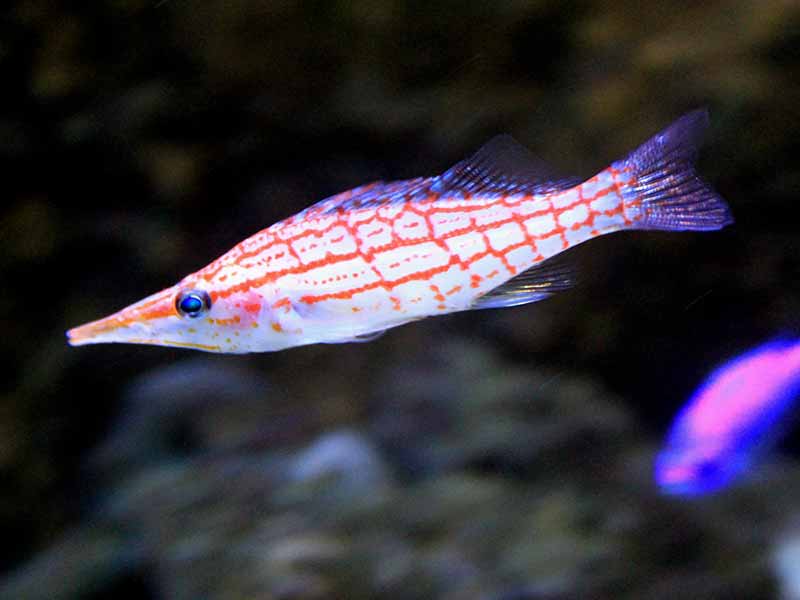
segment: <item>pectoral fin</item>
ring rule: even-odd
[[[516,306],[539,301],[570,288],[574,286],[576,280],[573,267],[561,259],[551,259],[540,263],[507,281],[503,284],[477,299],[472,305],[471,309],[502,308]]]

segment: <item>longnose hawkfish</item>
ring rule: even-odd
[[[800,398],[800,341],[779,341],[766,344],[749,352],[715,371],[688,402],[675,419],[664,447],[656,458],[655,473],[656,482],[664,493],[679,495],[698,495],[717,491],[729,485],[744,474],[767,449],[775,445],[791,420],[786,418]]]
[[[657,230],[716,230],[732,222],[727,204],[695,174],[692,164],[699,139],[709,120],[705,110],[685,115],[625,158],[584,181],[546,178],[528,152],[506,134],[494,138],[473,155],[440,175],[393,182],[374,182],[330,197],[247,238],[218,259],[174,285],[105,318],[68,331],[70,345],[119,342],[173,346],[228,353],[273,351],[306,344],[371,340],[385,330],[424,317],[474,309],[506,307],[538,301],[570,286],[570,272],[549,259],[569,248],[603,234],[628,229]]]

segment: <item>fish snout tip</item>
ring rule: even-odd
[[[72,328],[66,331],[66,336],[68,345],[73,346],[79,346],[89,344],[95,342],[95,338],[98,332],[96,327],[94,327],[94,323],[90,323]]]
[[[68,345],[72,346],[81,345],[75,333],[75,328],[66,331],[65,335],[66,339]]]
[[[107,317],[71,328],[66,333],[67,341],[70,346],[78,346],[90,344],[121,341],[130,324],[127,320],[122,318],[122,313],[117,313]]]

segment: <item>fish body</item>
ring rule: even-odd
[[[698,390],[675,419],[667,438],[665,446],[656,459],[655,478],[662,491],[670,494],[699,495],[723,489],[745,473],[765,450],[776,443],[785,427],[786,417],[800,394],[800,341],[781,341],[767,344],[757,348],[715,371]]]
[[[585,181],[547,179],[525,149],[507,136],[496,137],[472,156],[441,175],[394,182],[375,182],[331,197],[253,235],[216,260],[172,286],[110,316],[67,332],[72,345],[107,342],[143,343],[234,353],[277,350],[306,344],[365,341],[390,328],[429,316],[473,309],[511,306],[539,300],[570,285],[569,271],[549,260],[567,249],[598,236],[625,229],[714,230],[732,222],[727,205],[695,174],[692,164],[697,142],[708,120],[704,110],[683,117],[628,156]]]

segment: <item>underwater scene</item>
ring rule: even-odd
[[[89,3],[19,0],[0,9],[0,169],[6,186],[0,210],[3,381],[0,403],[0,600],[314,600],[337,599],[549,600],[800,599],[800,3],[788,0],[710,2],[478,1],[104,0]]]

